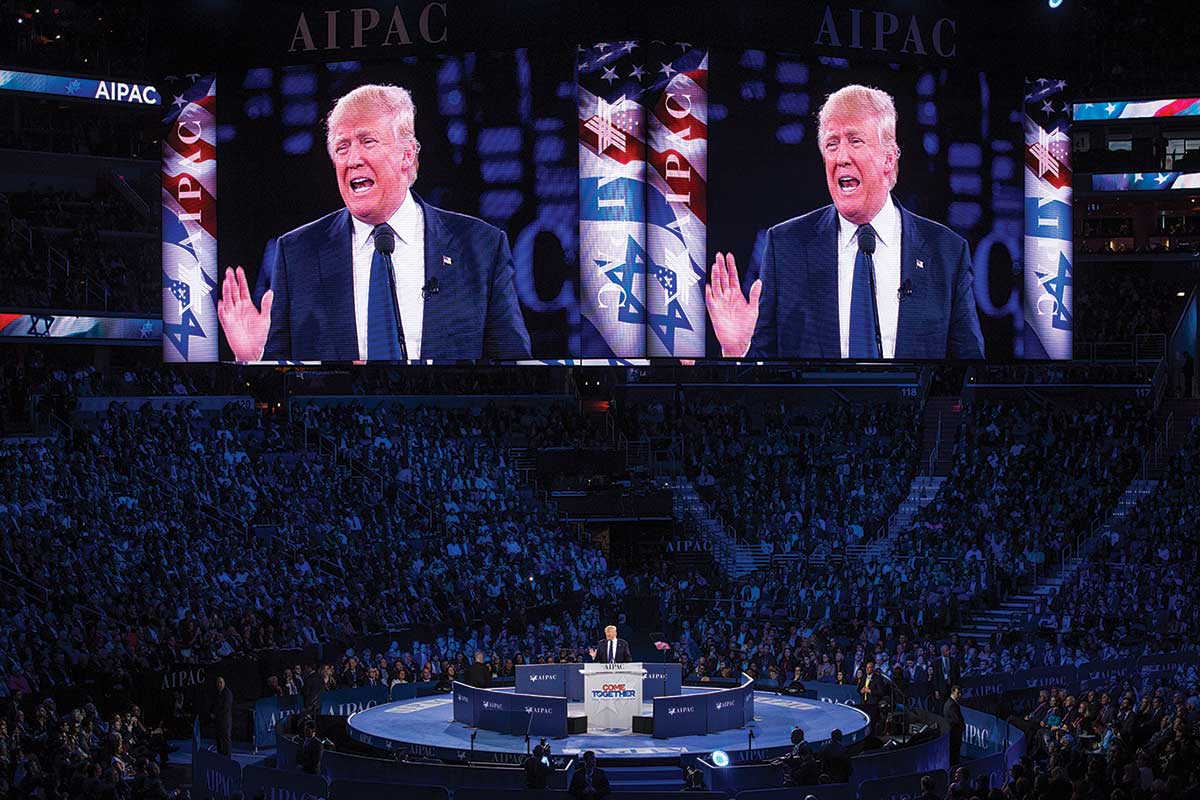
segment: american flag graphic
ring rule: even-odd
[[[1064,99],[1067,82],[1043,78],[1026,82],[1024,109],[1025,260],[1024,280],[1025,358],[1070,359],[1072,355],[1073,299],[1072,175],[1070,161],[1070,137],[1071,107]]]
[[[216,194],[216,76],[196,76],[190,86],[165,106],[161,188],[163,284],[162,293],[164,360],[168,362],[214,362],[218,360],[218,325],[215,301],[217,283]]]
[[[578,119],[581,307],[582,318],[581,354],[585,358],[640,358],[646,355],[646,332],[645,117],[642,100],[647,79],[644,46],[633,40],[579,46],[576,75]]]
[[[1153,118],[1187,116],[1200,116],[1200,98],[1175,98],[1145,101],[1119,101],[1080,103],[1074,104],[1074,120],[1081,121]]]
[[[647,91],[647,238],[648,242],[647,289],[647,356],[696,358],[705,356],[706,311],[703,292],[706,260],[708,109],[708,53],[684,43],[655,42],[649,44],[649,62],[655,69],[654,80]]]

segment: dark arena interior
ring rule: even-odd
[[[1197,4],[1127,0],[636,1],[632,0],[182,0],[0,0],[0,798],[18,800],[492,800],[504,798],[818,800],[1200,800],[1200,78]]]

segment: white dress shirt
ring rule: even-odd
[[[397,302],[400,312],[408,360],[420,359],[422,341],[425,271],[423,211],[408,191],[403,203],[387,222],[396,234],[396,243],[392,258],[396,281]],[[359,359],[364,360],[372,357],[368,352],[368,313],[370,301],[370,276],[375,247],[371,234],[375,227],[352,216],[353,291]]]
[[[896,345],[901,269],[901,220],[899,212],[889,194],[881,209],[870,223],[876,233],[877,244],[873,257],[876,280],[876,305],[878,310],[883,359],[894,359]],[[842,358],[849,358],[850,316],[854,277],[854,266],[858,251],[857,235],[858,227],[838,213],[838,272],[840,345]]]

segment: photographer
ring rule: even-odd
[[[551,748],[547,741],[543,738],[526,759],[523,765],[526,778],[526,789],[532,789],[543,790],[547,788],[549,776],[554,772],[549,760]]]

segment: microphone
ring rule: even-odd
[[[858,232],[857,241],[860,250],[868,255],[873,255],[876,250],[877,240],[874,231],[869,229],[863,229]]]
[[[395,237],[393,231],[387,226],[375,233],[374,240],[376,252],[382,255],[387,271],[391,298],[395,314],[402,361],[408,361],[407,348],[397,298],[396,280],[391,255],[395,249]]]
[[[428,300],[431,296],[438,295],[440,292],[439,278],[433,277],[421,289],[423,299]]]
[[[899,301],[907,297],[911,297],[913,294],[912,279],[905,279],[899,288],[897,293]]]

